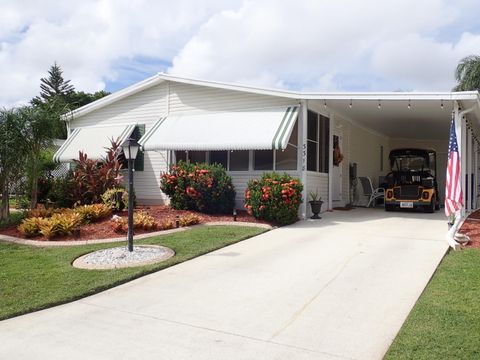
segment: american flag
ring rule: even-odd
[[[447,217],[459,210],[463,207],[463,198],[460,174],[460,158],[456,133],[455,128],[455,120],[453,115],[452,117],[450,132],[449,147],[446,180],[445,203],[445,212]]]

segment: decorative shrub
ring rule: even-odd
[[[122,177],[120,173],[122,166],[117,157],[119,150],[119,144],[112,140],[111,146],[107,151],[106,157],[101,160],[96,160],[88,159],[87,154],[79,152],[79,160],[74,160],[75,166],[72,177],[73,185],[73,195],[75,202],[82,204],[102,203],[102,196],[106,190],[117,187],[122,182]]]
[[[70,235],[77,231],[82,222],[82,216],[74,211],[65,211],[61,213],[56,213],[47,218],[39,217],[33,217],[26,219],[18,226],[18,230],[26,237],[31,237],[41,235],[49,240],[55,236],[66,235]]]
[[[73,174],[74,173],[70,172],[65,175],[54,179],[51,187],[48,193],[47,197],[49,201],[53,203],[55,207],[60,208],[71,208],[77,200],[74,196],[74,189]]]
[[[103,204],[94,204],[90,205],[80,206],[73,209],[64,208],[62,209],[49,209],[39,208],[31,210],[26,213],[26,217],[17,228],[24,236],[31,237],[41,235],[48,239],[57,236],[64,236],[79,232],[79,226],[85,223],[94,222],[104,218],[111,214],[111,209],[107,206]]]
[[[51,217],[50,220],[56,223],[56,231],[55,235],[70,235],[79,231],[79,227],[83,222],[83,218],[81,214],[75,211],[71,211],[69,212],[65,212],[60,214],[56,214]]]
[[[44,222],[49,220],[39,217],[33,217],[25,219],[24,219],[21,224],[17,227],[20,232],[21,233],[26,237],[31,237],[36,236],[40,234],[40,227]]]
[[[154,230],[158,228],[158,224],[152,216],[148,212],[144,211],[140,211],[133,214],[133,228],[136,229],[150,230]],[[122,233],[126,233],[128,230],[128,219],[123,217],[114,216],[111,221],[111,225],[114,231]]]
[[[74,212],[78,213],[81,217],[83,223],[95,222],[104,218],[111,215],[112,209],[108,206],[104,204],[92,204],[90,205],[84,205],[74,208]]]
[[[39,226],[39,233],[44,237],[47,239],[50,239],[54,237],[57,233],[57,221],[55,221],[50,218],[46,219],[42,219],[45,220],[41,222]]]
[[[128,228],[127,219],[116,215],[114,215],[110,222],[111,226],[114,231],[119,233],[123,233],[127,232]]]
[[[303,186],[299,179],[294,178],[287,174],[282,174],[274,173],[266,173],[258,180],[252,180],[248,182],[247,188],[245,194],[245,206],[248,213],[259,219],[263,219],[281,225],[291,224],[298,219],[298,212],[299,206],[302,201],[302,194]]]
[[[171,166],[170,172],[166,173],[161,176],[161,190],[171,199],[171,207],[175,209],[194,210],[206,213],[231,213],[234,207],[235,191],[230,176],[227,175],[224,168],[218,164],[192,164],[181,161],[177,164]]]
[[[172,220],[169,219],[165,220],[160,223],[158,228],[161,230],[167,230],[175,228],[176,226],[175,222]]]
[[[36,218],[40,217],[43,218],[47,218],[51,217],[54,213],[58,213],[62,209],[54,209],[36,208],[34,209],[28,210],[25,217],[28,218]]]
[[[186,214],[188,215],[181,216],[179,219],[179,225],[182,227],[186,226],[195,225],[199,223],[201,219],[200,218],[200,217],[194,214]]]
[[[144,211],[134,212],[133,218],[134,228],[140,228],[146,230],[154,230],[158,227],[158,223],[155,220],[148,212]]]
[[[47,174],[45,174],[39,178],[37,184],[37,197],[38,203],[45,203],[50,199],[48,199],[50,191],[52,191],[55,182],[52,176]]]
[[[113,188],[107,190],[102,196],[103,203],[109,207],[114,211],[121,211],[128,208],[128,191],[122,188]]]

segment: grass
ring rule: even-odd
[[[240,241],[265,231],[261,228],[234,226],[212,226],[208,227],[197,227],[186,231],[140,240],[135,244],[149,244],[162,245],[175,250],[175,256],[161,263],[134,268],[107,270],[86,270],[74,268],[70,265],[76,257],[95,250],[118,246],[122,243],[87,245],[56,248],[39,248],[3,242],[0,241],[0,320],[64,303],[90,295],[142,276],[182,262],[217,249]]]
[[[480,261],[480,249],[468,249],[463,251],[451,252],[444,258],[431,281],[419,299],[386,355],[386,360],[401,359],[480,359],[480,273],[479,269]]]

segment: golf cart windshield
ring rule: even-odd
[[[429,170],[428,160],[423,157],[414,155],[400,155],[393,158],[393,163],[392,170],[401,171],[422,171]]]

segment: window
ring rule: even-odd
[[[272,150],[257,150],[255,151],[254,152],[254,170],[273,170],[273,154],[274,154]]]
[[[188,151],[188,158],[189,162],[194,163],[202,163],[206,162],[206,151]]]
[[[329,144],[330,131],[329,126],[329,118],[328,118],[320,114],[319,119],[319,138],[320,140],[318,144],[319,148],[319,172],[325,173],[329,173],[329,159],[330,155]]]
[[[277,150],[276,153],[275,170],[297,170],[297,146],[288,145],[285,150]]]
[[[298,132],[298,126],[296,121],[293,129],[286,148],[285,150],[277,150],[275,153],[275,170],[297,170],[297,158],[298,158],[297,154]]]
[[[318,123],[318,115],[312,111],[308,111],[307,120],[307,171],[318,171],[318,146],[319,142]]]
[[[216,163],[221,165],[226,169],[227,169],[228,159],[228,152],[226,151],[210,151],[210,155],[209,162],[210,164],[214,164]]]
[[[328,173],[329,169],[329,158],[330,154],[329,147],[329,138],[330,134],[329,123],[329,118],[309,110],[307,117],[307,170],[317,172]]]
[[[174,152],[175,154],[175,158],[176,162],[182,161],[187,162],[198,163],[205,162],[206,160],[206,151],[188,151],[180,150]]]
[[[187,151],[175,151],[175,160],[177,163],[181,161],[187,162]]]
[[[239,151],[232,151],[229,153],[230,159],[229,170],[232,171],[247,171],[249,168],[249,151],[247,150],[243,150]]]

